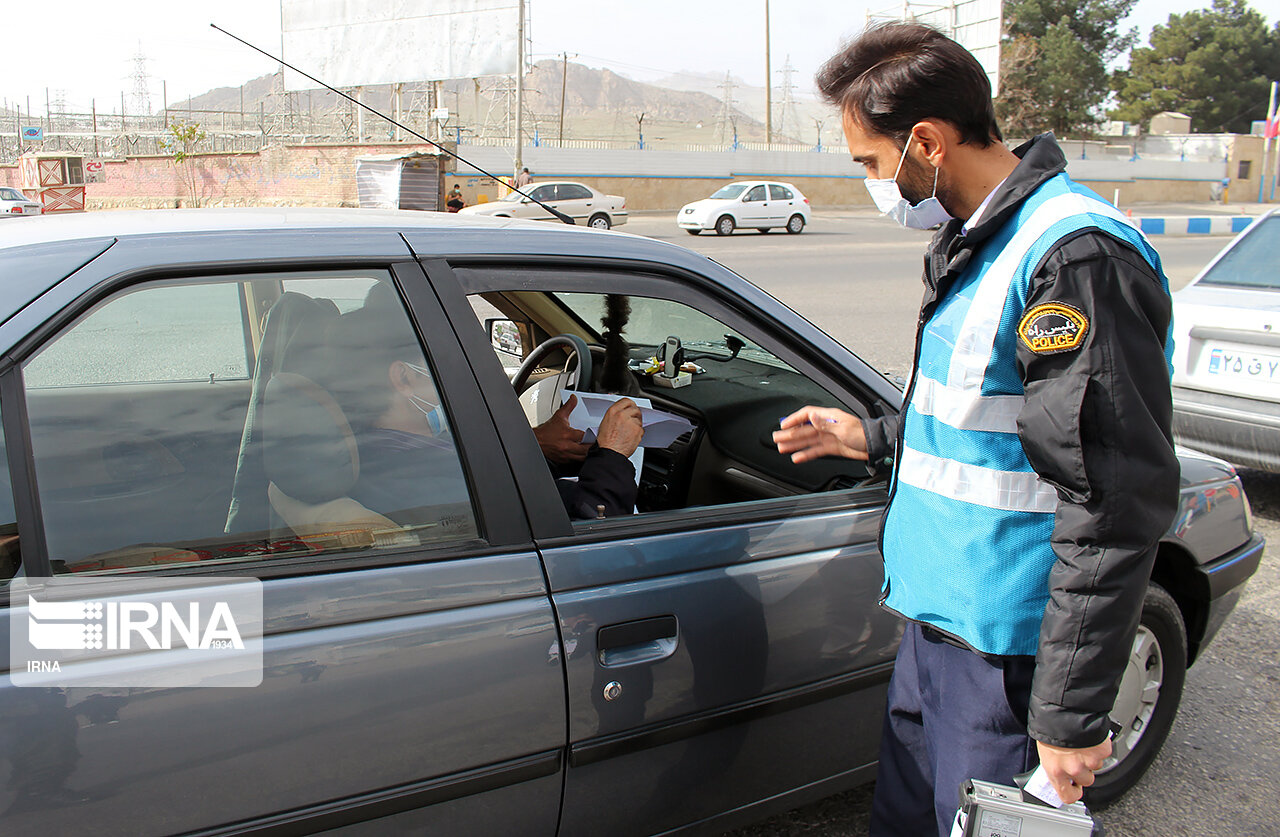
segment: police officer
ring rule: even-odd
[[[829,60],[816,78],[822,94],[841,109],[846,140],[878,207],[908,228],[941,226],[928,249],[912,376],[901,416],[863,420],[838,410],[806,406],[784,420],[774,442],[797,463],[832,454],[892,467],[891,492],[880,541],[885,564],[884,605],[908,619],[889,691],[871,825],[873,835],[948,833],[962,779],[976,778],[1005,784],[1040,761],[1062,799],[1075,802],[1111,752],[1108,719],[1137,625],[1158,542],[1176,511],[1179,471],[1170,435],[1170,299],[1158,255],[1113,206],[1065,175],[1066,159],[1048,133],[1009,151],[994,120],[989,79],[972,54],[928,26],[893,24],[870,29]]]

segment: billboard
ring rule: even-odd
[[[933,26],[965,47],[976,57],[986,71],[991,82],[993,97],[999,94],[1000,43],[1002,31],[1002,0],[951,0],[951,2],[907,2],[893,9],[867,15],[872,20],[912,20]]]
[[[402,0],[280,0],[283,58],[334,87],[342,87],[513,74],[516,67],[519,0],[432,0],[428,3],[406,3]],[[302,76],[285,69],[285,86],[290,91],[313,89],[317,85]]]

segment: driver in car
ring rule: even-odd
[[[376,370],[379,378],[375,386],[334,386],[355,431],[361,460],[360,476],[351,496],[368,508],[387,515],[403,509],[467,501],[451,431],[428,369],[404,358],[421,358],[420,350],[388,286],[375,285],[363,307],[342,317],[367,362],[366,369]],[[644,435],[639,407],[631,399],[620,399],[605,413],[594,445],[581,445],[582,433],[569,426],[567,417],[577,399],[572,397],[549,421],[535,431],[552,467],[564,506],[572,518],[583,519],[629,515],[634,510],[637,491],[634,467],[629,459]],[[576,479],[566,478],[560,468],[577,463]],[[377,346],[368,346],[369,335],[385,335]]]

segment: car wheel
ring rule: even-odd
[[[717,220],[715,228],[717,234],[723,236],[732,234],[736,227],[736,224],[732,216],[724,215]]]
[[[802,232],[805,225],[805,221],[802,215],[796,214],[789,219],[786,226],[786,231],[790,234],[798,234]]]
[[[590,217],[588,224],[590,228],[607,230],[611,228],[611,222],[609,216],[603,213],[599,213]]]
[[[700,234],[702,230],[700,229],[694,229],[686,228],[686,232],[691,235],[695,235],[695,236]]]
[[[1187,646],[1184,622],[1176,601],[1154,581],[1147,590],[1138,629],[1110,719],[1121,729],[1113,738],[1113,754],[1096,774],[1095,784],[1085,790],[1085,802],[1091,808],[1103,807],[1116,800],[1136,784],[1158,753],[1172,726],[1181,699],[1187,663]]]

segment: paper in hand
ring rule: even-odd
[[[641,418],[644,431],[641,447],[650,448],[666,448],[680,436],[692,429],[692,424],[685,418],[665,411],[652,408],[650,399],[645,398],[631,398],[641,409]],[[612,404],[626,396],[565,391],[564,396],[566,402],[571,395],[576,395],[578,400],[567,421],[571,426],[584,432],[583,442],[589,444],[595,441],[601,421]]]

